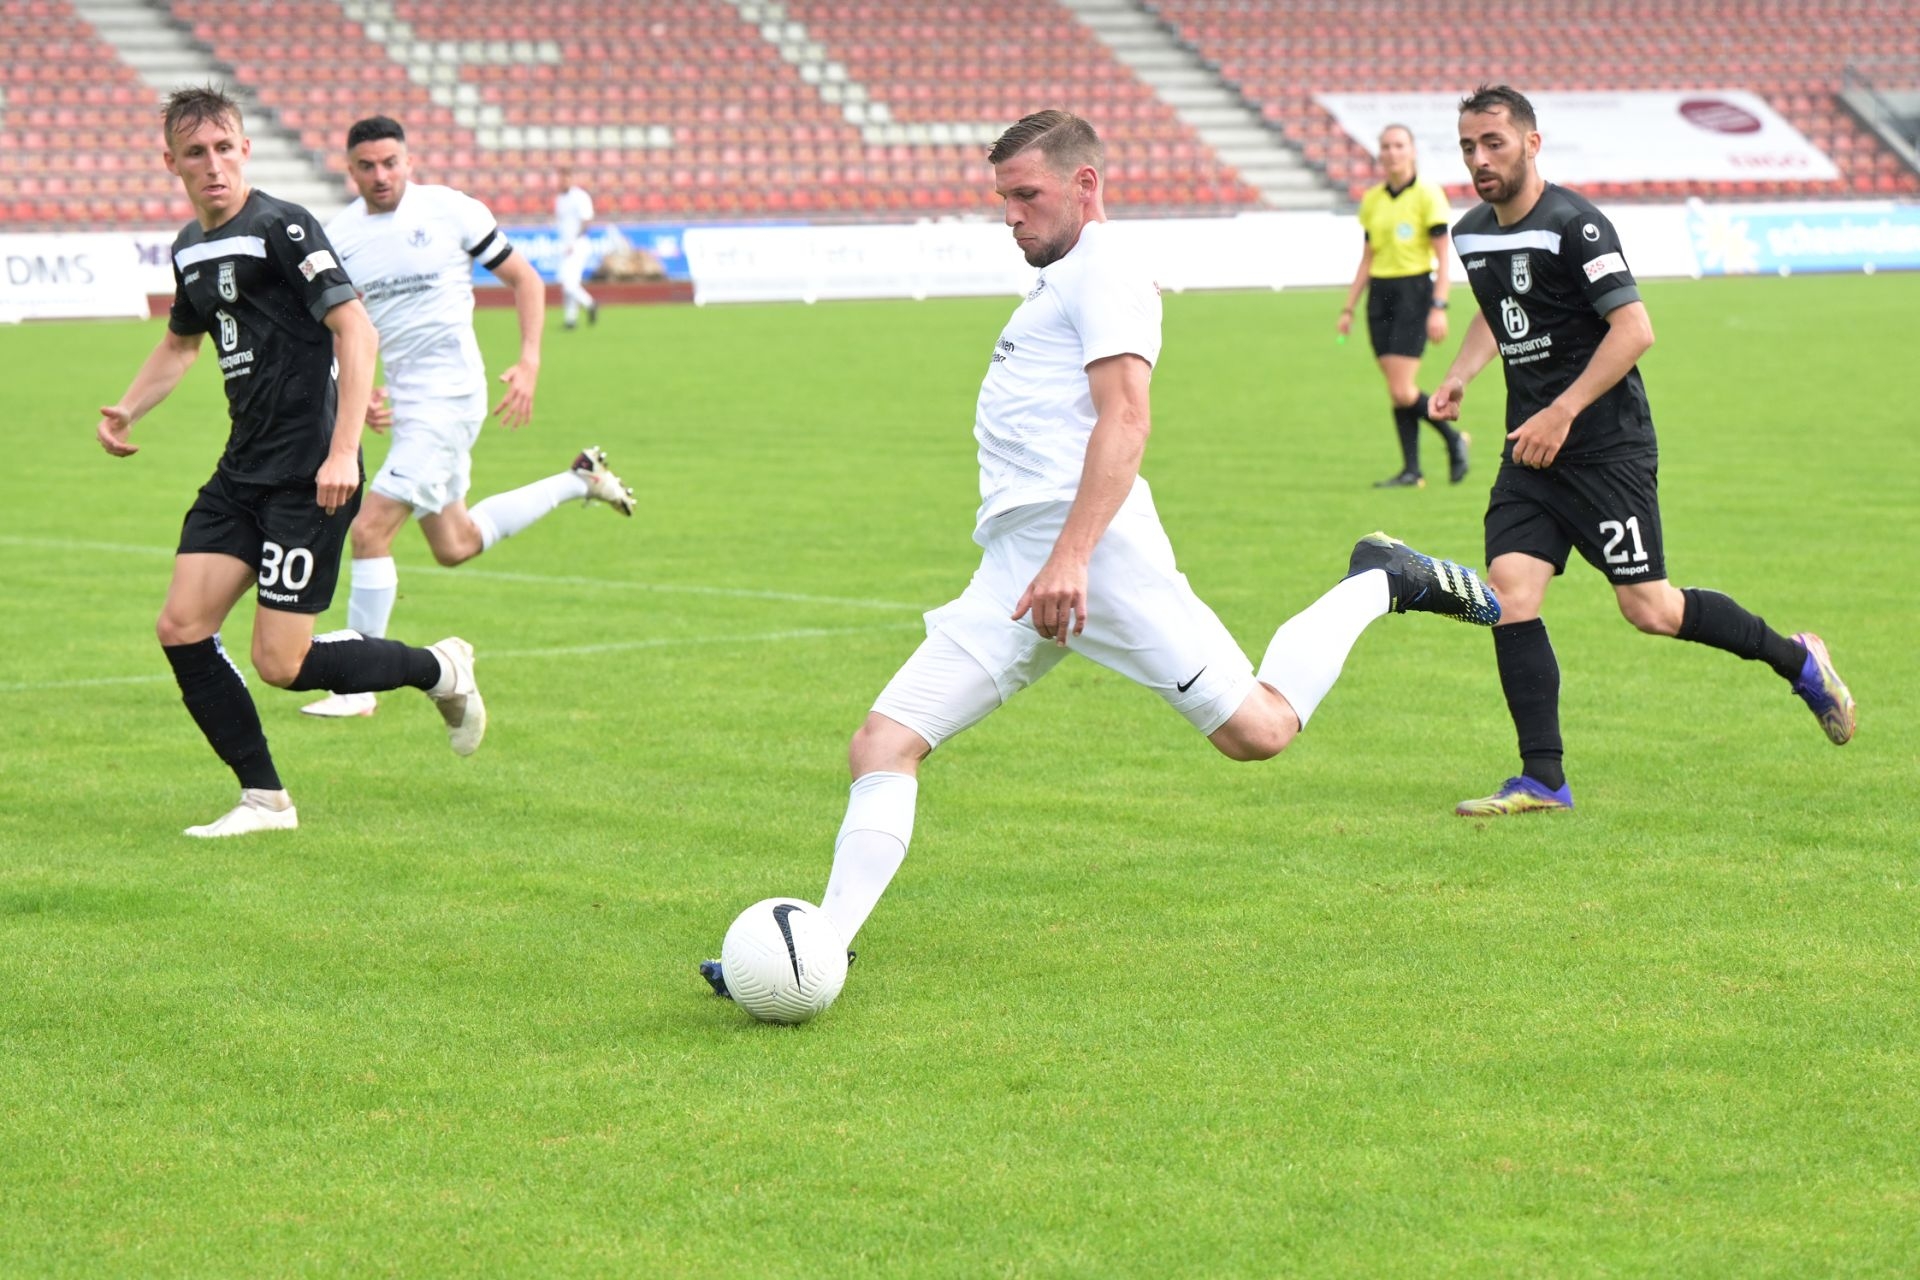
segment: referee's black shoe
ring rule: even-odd
[[[1396,488],[1401,487],[1424,488],[1425,480],[1420,472],[1408,470],[1404,470],[1390,477],[1374,483],[1373,488]]]
[[[1433,559],[1380,531],[1357,541],[1352,553],[1347,578],[1376,568],[1385,571],[1389,589],[1389,608],[1394,612],[1422,611],[1431,612],[1472,624],[1491,627],[1498,623],[1502,611],[1495,593],[1474,570],[1450,561]]]

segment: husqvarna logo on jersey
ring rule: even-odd
[[[235,263],[230,260],[220,262],[217,280],[217,289],[220,296],[228,302],[236,302],[238,297],[237,283],[235,275]]]
[[[1532,282],[1529,253],[1521,252],[1514,255],[1510,264],[1510,274],[1511,286],[1516,293],[1524,294],[1530,291]]]
[[[1530,321],[1528,315],[1517,300],[1507,296],[1501,302],[1501,318],[1509,337],[1516,340],[1524,337],[1530,332]]]

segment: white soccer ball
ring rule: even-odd
[[[783,1024],[802,1023],[826,1010],[841,992],[847,975],[847,947],[834,925],[818,907],[795,898],[768,898],[744,910],[731,925],[722,944],[721,958],[726,985],[733,1001],[758,1020]]]

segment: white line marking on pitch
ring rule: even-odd
[[[583,656],[679,647],[772,643],[784,641],[877,634],[921,628],[923,623],[903,623],[865,627],[792,629],[762,633],[660,638],[583,645],[513,649],[479,649],[476,657],[489,660]],[[108,686],[174,682],[169,673],[35,682],[0,683],[0,693],[21,693]]]
[[[923,611],[926,605],[874,599],[811,595],[762,589],[717,587],[708,585],[655,583],[575,575],[548,575],[472,568],[410,565],[405,571],[410,574],[422,573],[551,586],[573,586],[658,593],[761,600],[882,610]],[[174,549],[160,546],[0,535],[0,545],[118,554],[131,554],[173,557]]]

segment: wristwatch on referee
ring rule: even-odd
[[[1444,311],[1448,309],[1448,302],[1445,300],[1436,300],[1431,303],[1432,310]]]

